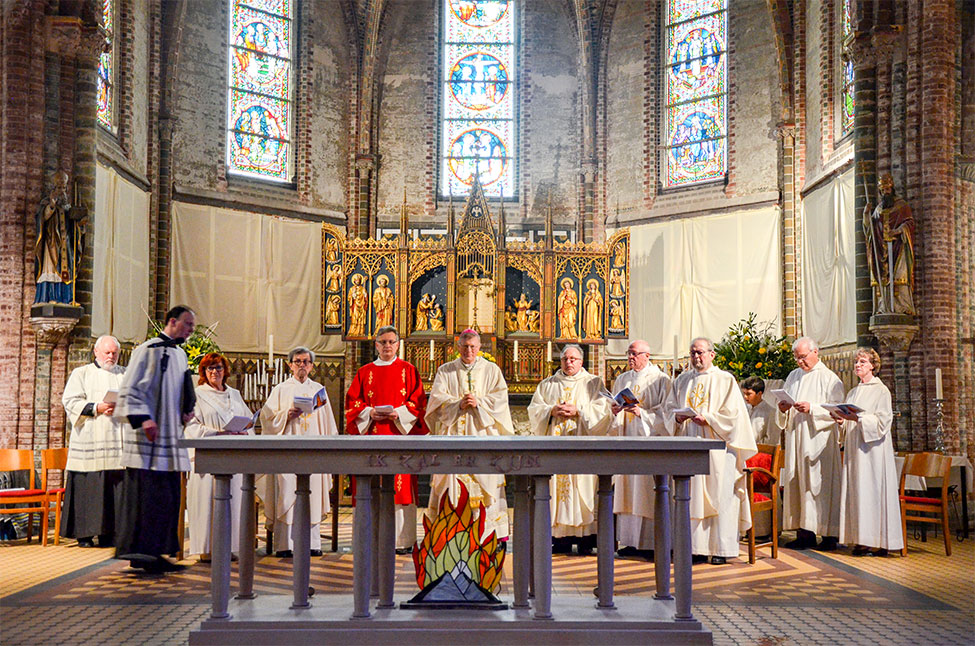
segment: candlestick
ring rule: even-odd
[[[550,362],[552,361],[552,342],[549,340],[547,343],[547,361]]]
[[[936,368],[935,374],[936,400],[942,400],[943,398],[942,369]]]
[[[268,334],[268,365],[273,364],[273,338],[274,340],[273,334]]]
[[[513,360],[516,364],[518,361],[518,357],[519,343],[516,339],[514,342],[513,353]]]
[[[944,422],[943,401],[939,396],[934,400],[935,406],[936,425],[935,432],[935,450],[940,453],[945,454],[944,439]],[[936,374],[939,378],[941,374]],[[939,380],[936,384],[940,384]],[[940,369],[937,372],[940,373]]]

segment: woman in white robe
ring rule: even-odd
[[[196,389],[197,401],[194,411],[194,418],[184,429],[184,437],[196,439],[216,435],[241,434],[253,434],[253,428],[239,433],[224,431],[225,426],[236,416],[249,416],[253,415],[244,402],[239,391],[225,385],[225,379],[229,370],[229,364],[222,355],[211,353],[204,357],[199,366],[199,384]],[[187,501],[190,554],[199,554],[202,561],[209,561],[211,549],[211,524],[213,516],[213,495],[214,475],[195,473],[194,451],[190,450],[190,459],[193,466],[187,482]],[[239,544],[239,529],[240,511],[239,498],[242,476],[238,474],[231,479],[231,530],[232,552],[237,552]]]
[[[903,540],[898,493],[898,474],[895,464],[891,434],[892,408],[890,391],[875,374],[880,368],[880,356],[872,348],[860,348],[856,352],[854,370],[861,382],[847,394],[846,403],[853,404],[864,410],[846,416],[833,412],[834,419],[841,424],[841,431],[845,436],[841,492],[840,543],[854,544],[852,555],[857,556],[871,555],[884,556],[890,551],[902,550]]]

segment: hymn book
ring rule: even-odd
[[[118,390],[112,389],[105,392],[102,402],[112,404],[117,403],[118,397]]]
[[[774,389],[769,392],[778,402],[782,402],[790,406],[796,405],[796,401],[792,397],[786,390],[782,389]]]
[[[293,397],[293,406],[299,409],[304,414],[310,414],[327,403],[327,394],[323,386],[313,397]]]
[[[230,433],[243,433],[250,429],[254,428],[259,417],[260,411],[259,409],[253,416],[234,416],[223,428],[223,432]]]
[[[823,408],[830,412],[834,412],[843,417],[850,416],[858,416],[863,410],[863,409],[853,404],[847,403],[842,403],[838,404],[822,404]]]
[[[624,407],[638,404],[638,400],[634,393],[627,387],[618,393],[615,397],[605,390],[601,394],[605,397],[613,401],[618,405]]]

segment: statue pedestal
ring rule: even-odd
[[[906,353],[914,337],[919,330],[915,317],[906,314],[887,313],[871,316],[868,329],[886,346],[894,353]]]
[[[83,313],[83,308],[79,306],[55,303],[40,303],[32,305],[30,313],[30,322],[35,334],[38,346],[42,348],[52,348],[65,336],[71,331],[80,319]]]
[[[906,314],[886,313],[873,315],[870,319],[869,329],[894,355],[894,404],[895,416],[893,420],[895,444],[898,451],[911,450],[915,449],[912,435],[910,379],[908,362],[908,350],[919,328],[914,317]]]

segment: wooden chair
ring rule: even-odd
[[[754,565],[756,548],[768,545],[772,545],[772,558],[777,558],[779,514],[778,509],[780,472],[783,458],[781,446],[775,445],[758,444],[758,454],[749,460],[745,469],[748,497],[750,502],[751,526],[747,532],[749,563]],[[771,540],[756,545],[755,536],[756,514],[771,510]]]
[[[59,537],[63,502],[65,490],[64,486],[54,488],[48,487],[48,471],[53,469],[62,471],[62,486],[64,482],[64,475],[68,454],[68,448],[59,448],[55,449],[41,449],[41,468],[42,486],[49,498],[49,502],[54,502],[55,509],[54,545],[59,545]]]
[[[907,454],[901,474],[899,492],[904,545],[902,555],[907,557],[907,520],[921,523],[942,524],[946,555],[951,556],[951,536],[948,523],[948,490],[950,478],[951,458],[937,453],[924,452]],[[910,475],[926,478],[942,478],[940,498],[905,495],[905,480]],[[938,514],[935,517],[920,515],[921,513]],[[909,516],[908,512],[918,512]]]
[[[0,514],[17,514],[28,513],[27,538],[29,543],[32,536],[33,516],[38,512],[41,516],[41,527],[42,545],[46,546],[47,541],[49,498],[44,488],[36,488],[33,455],[31,450],[23,449],[0,449],[0,471],[16,471],[27,470],[29,474],[29,485],[27,489],[10,491],[0,491]]]

